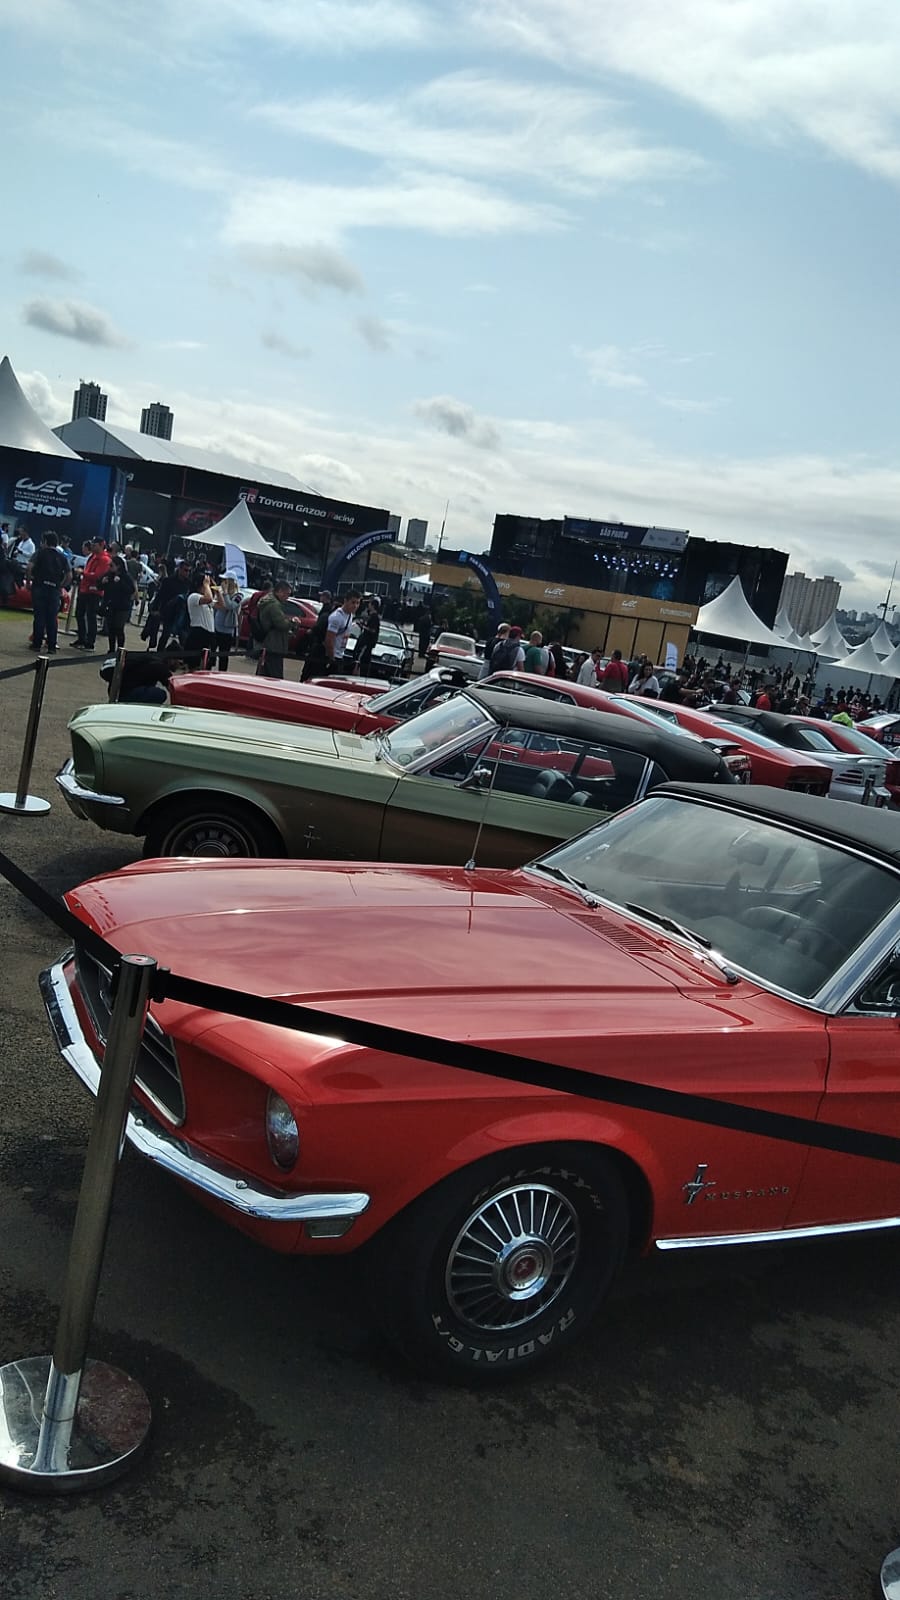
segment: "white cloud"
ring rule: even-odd
[[[401,96],[361,100],[342,94],[258,106],[256,114],[281,128],[345,147],[399,166],[422,166],[459,176],[526,179],[530,185],[543,182],[568,190],[591,190],[698,173],[706,163],[688,151],[652,145],[624,121],[619,105],[582,88],[552,82],[528,83],[466,70],[435,79]]]
[[[576,348],[575,353],[584,365],[592,381],[610,389],[625,390],[644,390],[647,386],[646,380],[637,372],[630,370],[629,354],[615,345],[606,345],[591,349]]]
[[[184,7],[179,0],[168,0],[172,25],[198,36],[206,44],[231,35],[254,36],[302,54],[317,52],[344,53],[419,46],[430,40],[437,31],[432,7],[405,0],[299,0],[255,0],[249,5],[243,0],[191,0],[191,6]]]
[[[40,330],[75,340],[88,345],[110,348],[125,348],[130,342],[112,323],[105,313],[81,301],[58,299],[38,298],[27,303],[22,309],[22,316],[25,323]]]
[[[497,235],[511,231],[535,231],[561,227],[564,219],[555,207],[509,199],[482,186],[448,176],[426,177],[416,174],[400,174],[387,180],[366,185],[315,184],[281,179],[263,179],[239,185],[231,201],[223,228],[224,242],[257,252],[273,247],[294,252],[325,244],[335,246],[346,232],[358,228],[414,229],[443,236]]]
[[[61,401],[57,398],[49,379],[40,371],[25,372],[20,370],[16,375],[22,389],[31,405],[46,424],[53,427],[68,419],[68,413]]]
[[[690,102],[726,122],[753,129],[767,139],[801,134],[832,153],[895,182],[900,181],[900,8],[886,0],[753,0],[603,0],[603,4],[586,5],[583,0],[494,0],[489,7],[468,7],[469,28],[506,46],[582,72],[595,70],[607,83],[611,72],[652,84]]]

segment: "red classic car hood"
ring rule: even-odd
[[[215,690],[219,697],[225,692],[235,711],[253,716],[253,705],[262,691],[268,699],[285,701],[285,714],[289,717],[291,708],[306,704],[335,705],[355,714],[364,706],[369,698],[367,694],[349,691],[345,685],[335,687],[319,684],[305,684],[285,680],[263,679],[235,672],[222,681],[218,675],[205,672],[178,674],[172,678],[169,691],[172,705],[205,707],[210,702],[209,695]]]
[[[458,1037],[494,1037],[552,1032],[557,1036],[599,1025],[598,1000],[617,1013],[616,1027],[653,1029],[655,1012],[670,1028],[679,993],[712,1006],[725,985],[715,967],[653,932],[605,910],[589,911],[573,894],[525,873],[347,864],[175,862],[140,863],[82,885],[67,896],[68,905],[122,951],[151,954],[183,976],[261,995],[309,1002],[334,1011]]]

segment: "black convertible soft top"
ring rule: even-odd
[[[547,700],[540,697],[487,688],[473,688],[463,692],[500,724],[572,739],[595,742],[633,751],[657,763],[674,779],[687,782],[706,783],[727,781],[729,775],[719,752],[704,743],[672,733],[662,721],[658,730],[633,718]],[[727,744],[728,736],[723,730],[720,741]]]
[[[706,785],[671,782],[653,790],[654,796],[670,796],[691,801],[705,801],[777,823],[790,825],[807,833],[850,846],[882,859],[895,868],[900,864],[900,812],[760,785],[736,785],[711,791]]]

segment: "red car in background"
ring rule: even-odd
[[[290,596],[283,604],[283,608],[291,620],[291,631],[289,637],[289,652],[300,656],[305,652],[307,635],[320,612],[320,603],[304,598]],[[255,592],[243,602],[240,612],[238,638],[240,644],[246,646],[251,640],[250,620],[255,616],[261,602],[270,591],[264,589]]]
[[[31,585],[20,580],[12,591],[6,604],[9,609],[31,612],[33,608],[32,601]],[[63,587],[59,615],[63,618],[67,613],[72,593],[70,587]]]
[[[456,669],[438,669],[384,691],[383,680],[348,679],[338,676],[301,683],[228,673],[197,672],[174,676],[169,685],[171,704],[238,713],[246,716],[323,727],[363,735],[375,730],[387,730],[454,694],[469,681]]]
[[[619,698],[626,704],[634,701],[655,715],[708,739],[726,734],[751,760],[752,783],[823,796],[829,793],[832,774],[830,767],[800,752],[778,744],[762,735],[715,718],[709,714],[672,703],[625,695]]]

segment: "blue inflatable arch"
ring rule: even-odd
[[[340,552],[331,563],[323,577],[321,587],[336,595],[338,580],[343,569],[359,555],[376,545],[396,541],[397,535],[396,530],[383,529],[364,534]],[[501,620],[501,598],[496,583],[489,567],[483,558],[466,551],[455,552],[457,565],[469,567],[480,581],[485,597],[491,631],[495,631]]]

